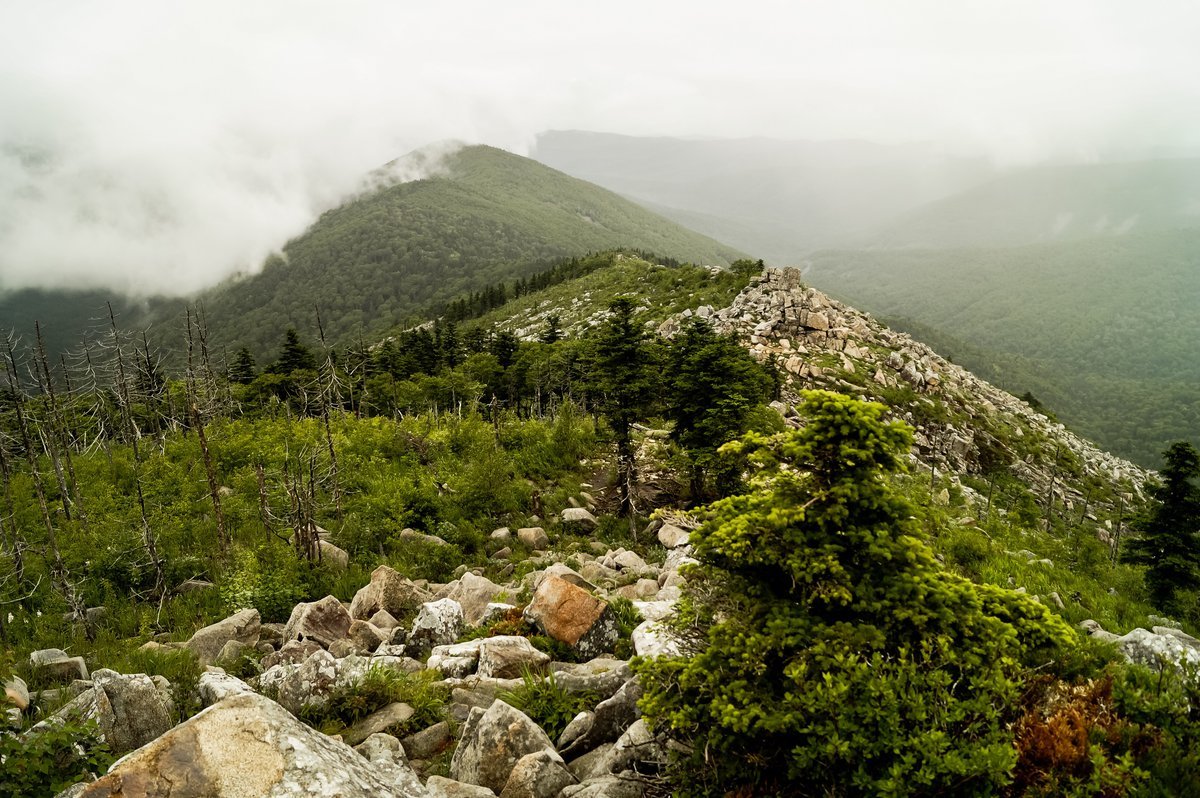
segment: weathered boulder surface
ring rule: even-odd
[[[30,653],[30,662],[31,670],[44,680],[56,682],[67,682],[77,679],[88,680],[88,669],[82,657],[71,657],[64,651],[60,649],[43,649]]]
[[[104,693],[106,707],[99,717],[101,730],[111,750],[119,755],[140,747],[170,730],[175,725],[176,711],[169,683],[161,677],[151,677],[144,674],[124,675],[108,669],[99,669],[93,673],[93,690]]]
[[[260,615],[256,609],[245,609],[221,621],[198,630],[186,643],[186,647],[195,655],[202,665],[210,665],[216,662],[225,644],[231,640],[237,640],[250,646],[257,644],[260,633]]]
[[[545,750],[525,755],[517,762],[500,794],[500,798],[556,798],[565,787],[575,784],[577,780],[568,769],[560,756],[552,750]]]
[[[370,582],[358,591],[351,603],[350,614],[354,619],[367,620],[382,609],[396,618],[404,617],[421,603],[429,599],[428,593],[387,565],[381,565],[372,572]]]
[[[387,778],[388,774],[348,746],[305,726],[275,702],[254,693],[226,698],[119,761],[107,775],[86,786],[80,794],[88,798],[131,798],[135,796],[159,796],[177,798],[277,798],[288,796],[339,796],[343,798],[426,798],[428,792],[418,784],[405,787]]]
[[[549,548],[550,542],[545,530],[541,527],[530,527],[518,529],[517,536],[521,543],[535,551],[543,551]]]
[[[449,598],[457,602],[462,608],[465,623],[469,626],[478,626],[486,611],[488,604],[494,602],[497,596],[505,592],[505,588],[482,576],[467,571],[458,579],[448,584],[436,594],[437,599]]]
[[[657,531],[657,537],[659,541],[665,548],[672,549],[678,548],[687,544],[689,539],[690,533],[686,530],[672,524],[665,524]]]
[[[347,639],[352,623],[352,616],[335,596],[327,596],[315,602],[302,602],[294,607],[284,632],[284,640],[310,640],[328,648],[335,640]]]
[[[550,574],[542,580],[525,612],[526,619],[540,628],[549,636],[572,647],[582,656],[591,657],[611,649],[619,636],[616,619],[607,603],[560,577]]]
[[[486,711],[477,708],[472,710],[452,759],[450,773],[452,779],[485,787],[497,793],[503,790],[515,766],[525,755],[546,750],[554,751],[553,744],[543,730],[526,715],[500,700],[496,700]]]
[[[455,599],[446,598],[433,602],[426,602],[421,605],[407,638],[406,645],[411,654],[418,657],[426,655],[436,646],[452,644],[463,632],[465,618],[462,606]]]
[[[502,679],[518,679],[527,671],[539,672],[550,662],[550,657],[537,649],[524,637],[512,635],[483,638],[479,650],[479,656],[477,672],[478,676]]]

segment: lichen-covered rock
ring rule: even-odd
[[[637,626],[632,633],[631,638],[634,649],[636,655],[650,657],[669,656],[667,657],[679,656],[681,652],[680,644],[666,625],[661,621],[655,621],[647,620]]]
[[[318,650],[300,664],[278,665],[260,675],[256,681],[260,690],[273,691],[281,705],[290,712],[298,715],[305,707],[323,706],[329,699],[338,684],[339,662],[332,654],[324,650]]]
[[[1169,667],[1200,666],[1200,653],[1173,635],[1157,635],[1145,629],[1137,628],[1114,641],[1126,658],[1131,662],[1159,670]]]
[[[200,675],[197,688],[198,693],[204,706],[210,706],[229,697],[246,693],[253,692],[252,688],[244,681],[228,674],[224,670],[214,667],[210,667]]]
[[[546,750],[553,751],[553,745],[543,730],[526,715],[498,699],[486,711],[474,708],[464,727],[462,736],[451,761],[450,776],[455,780],[486,787],[496,792],[502,791],[515,766],[525,755]]]
[[[357,753],[350,747],[305,726],[277,704],[260,695],[251,693],[225,698],[117,763],[108,774],[85,787],[81,794],[87,798],[131,798],[135,796],[169,796],[175,798],[282,798],[286,796],[337,796],[341,798],[426,798],[428,793],[419,783],[402,785],[389,780],[389,774]]]
[[[260,632],[260,613],[254,609],[245,609],[221,621],[198,630],[186,643],[186,647],[195,655],[202,665],[210,665],[216,662],[225,644],[231,640],[237,640],[250,646],[257,644]]]
[[[284,632],[284,640],[310,640],[327,648],[336,640],[347,639],[352,622],[351,615],[335,596],[327,596],[315,602],[302,602],[294,607]]]
[[[427,602],[422,604],[406,639],[406,645],[413,656],[418,657],[424,656],[436,646],[451,644],[461,635],[464,627],[464,614],[462,606],[455,599],[445,598],[434,602]]]
[[[92,674],[94,691],[105,693],[105,710],[99,715],[100,729],[112,753],[119,755],[138,748],[165,733],[175,725],[176,711],[169,683],[161,677],[153,678],[144,674],[124,675],[108,669],[99,669]]]
[[[616,619],[608,604],[579,587],[552,574],[542,580],[525,612],[525,619],[537,626],[549,636],[572,647],[583,657],[592,657],[612,649],[619,635]]]

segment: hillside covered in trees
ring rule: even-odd
[[[1194,343],[1200,335],[1200,281],[1196,280],[1200,230],[1160,230],[1013,248],[827,251],[811,255],[805,272],[814,284],[859,305],[933,344],[976,373],[1017,394],[1028,391],[1066,423],[1110,449],[1150,466],[1171,441],[1195,437],[1200,426],[1200,379]]]

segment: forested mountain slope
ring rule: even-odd
[[[876,247],[910,247],[933,248],[1014,246],[1075,240],[1099,236],[1200,227],[1200,159],[1163,159],[1146,161],[1038,166],[1010,171],[990,181],[936,201],[897,218],[863,243]]]
[[[1152,466],[1170,441],[1200,436],[1200,365],[1196,345],[1200,329],[1200,230],[1162,230],[1022,247],[933,250],[826,251],[812,255],[805,273],[814,284],[885,318],[896,320],[928,339],[955,339],[964,345],[950,348],[964,366],[1017,394],[1030,391],[1071,426],[1110,449]]]
[[[191,301],[203,305],[215,343],[232,349],[245,345],[262,358],[288,326],[315,333],[318,307],[330,341],[343,341],[415,319],[433,303],[504,280],[527,276],[559,258],[619,247],[653,251],[664,257],[724,266],[740,255],[733,249],[682,227],[607,191],[511,153],[483,145],[459,148],[434,165],[426,179],[388,184],[386,167],[370,177],[374,188],[328,212],[266,264],[261,272],[222,284]],[[79,293],[38,293],[33,304],[25,294],[0,301],[0,326],[28,330],[38,313],[53,308],[77,322],[62,340],[76,340],[87,319],[103,311],[103,292]],[[181,348],[183,300],[153,300],[143,313],[143,304],[117,297],[113,303],[118,311],[127,310],[126,324],[137,326],[153,323],[152,339],[162,348]]]
[[[213,291],[205,300],[211,325],[232,341],[263,353],[285,327],[314,328],[314,307],[320,307],[329,335],[336,340],[412,318],[428,304],[502,280],[525,276],[546,265],[546,260],[621,246],[640,248],[687,260],[724,266],[738,255],[733,249],[682,228],[607,191],[526,159],[491,147],[473,146],[447,156],[442,171],[427,179],[397,184],[367,194],[323,215],[307,232],[284,247],[284,258],[271,260],[260,274]]]

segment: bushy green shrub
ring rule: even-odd
[[[262,546],[255,548],[240,548],[235,551],[233,566],[222,581],[220,587],[222,597],[230,612],[250,607],[258,610],[263,621],[276,622],[286,621],[295,605],[305,597],[304,577],[301,572],[303,566],[291,550],[284,550],[282,546]]]
[[[0,732],[0,798],[50,798],[71,785],[86,778],[91,774],[102,774],[114,760],[94,721],[83,723],[68,723],[53,725],[38,734],[23,739],[15,735]]]
[[[1027,666],[1043,666],[1076,638],[1072,630],[1031,599],[1000,588],[978,586],[942,570],[919,534],[909,506],[882,477],[899,468],[912,436],[905,424],[884,422],[885,407],[826,392],[810,392],[803,398],[807,427],[768,439],[753,434],[734,445],[760,469],[750,493],[711,504],[694,550],[701,564],[693,568],[675,625],[689,656],[635,662],[647,691],[641,707],[653,726],[689,747],[677,763],[675,788],[678,795],[777,794],[784,792],[837,795],[992,794],[1010,780],[1016,757],[1010,725]]]

